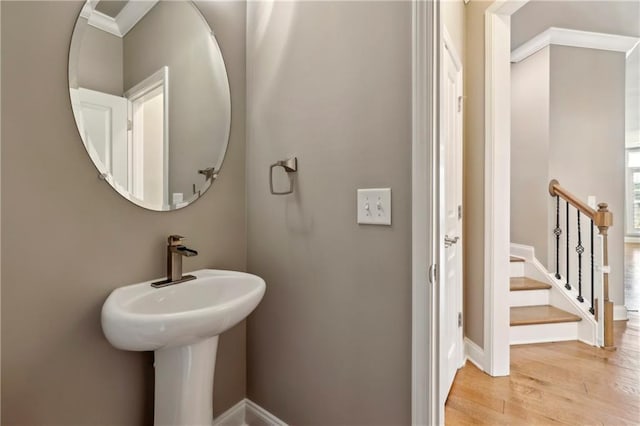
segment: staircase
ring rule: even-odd
[[[579,323],[583,317],[574,309],[570,312],[552,304],[551,300],[558,297],[552,297],[553,287],[550,280],[536,272],[537,267],[523,257],[511,256],[510,263],[510,344],[519,344],[575,340],[581,340]]]
[[[533,247],[511,243],[510,274],[510,344],[519,344],[575,340],[609,349],[614,349],[613,330],[613,303],[609,298],[608,230],[613,224],[613,216],[606,203],[600,203],[597,210],[581,200],[559,184],[558,180],[550,180],[549,192],[555,212],[555,225],[549,234],[555,249],[546,263],[555,271],[551,272],[536,259]]]

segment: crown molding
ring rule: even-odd
[[[511,52],[511,62],[516,63],[523,60],[547,46],[551,45],[555,45],[623,52],[627,54],[638,44],[640,38],[613,34],[602,33],[583,31],[553,27],[549,28],[523,44]]]
[[[89,25],[119,37],[122,38],[152,9],[159,0],[130,0],[122,9],[115,18],[111,17],[96,10],[95,7],[98,2],[97,0],[88,0],[85,4],[81,11],[80,16],[87,19]]]

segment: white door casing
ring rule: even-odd
[[[443,423],[443,414],[437,400],[439,362],[437,350],[438,321],[437,288],[434,270],[437,262],[438,204],[437,172],[438,140],[437,128],[438,106],[436,101],[438,88],[437,54],[439,42],[439,2],[412,0],[412,163],[411,167],[412,185],[412,310],[411,424],[416,425],[430,425]]]
[[[462,123],[462,66],[460,58],[444,26],[443,25],[440,71],[440,179],[440,260],[441,270],[439,286],[439,314],[440,365],[439,402],[443,408],[457,370],[463,363],[462,300]]]
[[[484,107],[485,121],[485,147],[484,206],[485,210],[484,237],[484,337],[483,341],[484,357],[484,371],[493,376],[509,376],[509,305],[505,302],[509,295],[510,216],[510,118],[511,96],[510,68],[511,54],[510,40],[511,30],[510,17],[530,0],[496,0],[485,10],[485,103]]]

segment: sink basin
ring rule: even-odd
[[[244,319],[254,310],[263,297],[266,286],[264,280],[257,276],[241,272],[218,270],[202,270],[190,273],[197,279],[160,288],[150,287],[156,280],[120,287],[113,291],[104,303],[102,311],[102,327],[107,340],[118,349],[133,351],[154,351],[155,381],[155,413],[154,424],[159,425],[184,425],[211,424],[213,383],[218,336]]]
[[[241,321],[255,309],[265,293],[265,282],[259,277],[250,274],[232,271],[214,270],[201,270],[192,273],[197,279],[161,288],[153,288],[150,284],[156,280],[120,287],[113,291],[104,304],[102,311],[102,324],[105,335],[112,345],[120,349],[134,351],[154,351],[161,348],[188,344],[221,334]]]

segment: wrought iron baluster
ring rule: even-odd
[[[560,197],[556,195],[556,226],[554,230],[554,234],[556,239],[556,271],[555,278],[560,279],[561,277],[559,267],[559,257],[560,241],[560,237],[562,233],[560,226],[560,215],[559,211]]]
[[[577,216],[578,238],[578,244],[576,247],[576,251],[578,255],[578,293],[577,300],[580,302],[584,302],[582,295],[582,256],[584,252],[584,247],[582,246],[581,231],[581,223],[580,218],[581,214],[580,210],[577,210]]]
[[[591,306],[589,310],[591,314],[595,314],[594,305],[594,223],[591,219],[590,240],[590,246],[591,268],[591,297],[590,295],[591,302]]]
[[[570,276],[570,263],[569,259],[570,247],[569,249],[570,243],[570,238],[569,225],[570,227],[569,218],[569,207],[570,205],[568,200],[566,203],[566,279],[565,288],[569,290],[571,289],[570,280],[569,282]]]

